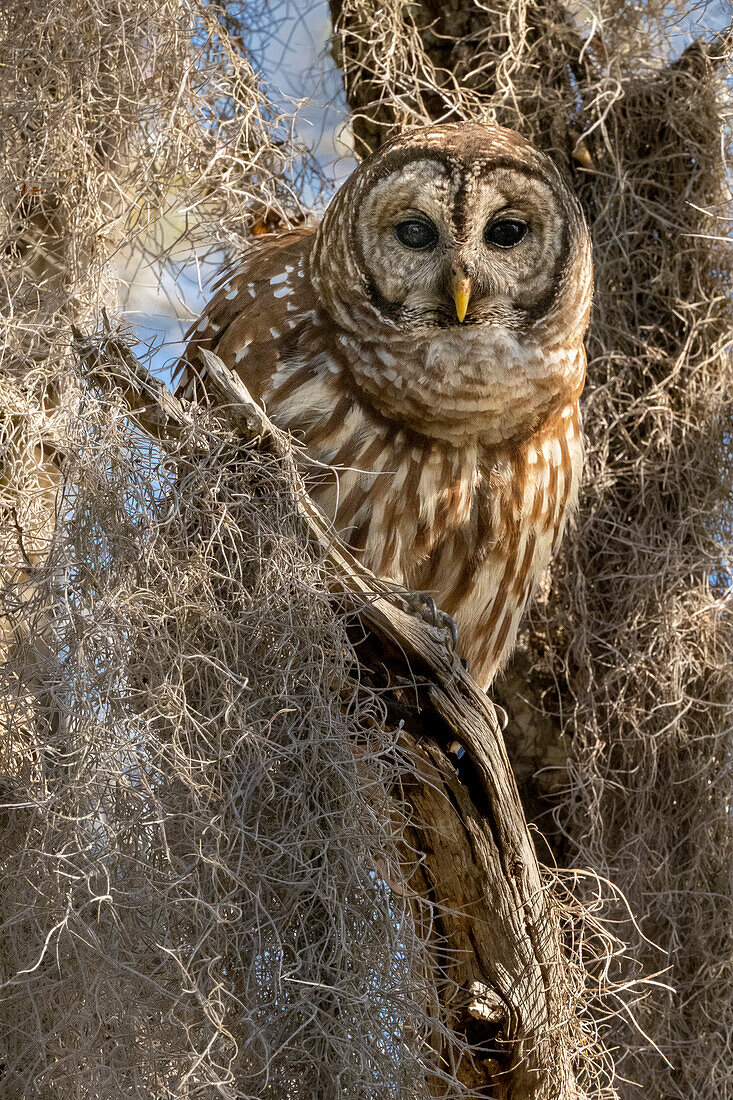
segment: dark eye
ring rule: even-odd
[[[526,222],[513,218],[496,221],[487,226],[484,235],[486,242],[502,248],[512,248],[521,242],[528,232],[528,226]]]
[[[397,224],[394,230],[398,240],[406,247],[413,250],[424,250],[434,247],[438,240],[438,233],[436,227],[429,221],[418,219],[409,219]]]

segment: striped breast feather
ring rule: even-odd
[[[206,400],[205,369],[198,354],[201,347],[214,351],[229,368],[237,371],[255,397],[262,396],[296,327],[316,304],[308,273],[308,257],[315,230],[309,227],[256,243],[238,265],[230,267],[215,286],[216,293],[199,320],[193,324],[186,335],[189,343],[174,373],[177,394],[192,400]]]

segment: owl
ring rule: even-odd
[[[419,129],[397,137],[361,163],[335,196],[317,227],[301,229],[257,242],[224,282],[193,331],[182,364],[179,392],[191,399],[205,397],[206,379],[198,348],[210,348],[240,376],[274,421],[304,442],[310,491],[344,539],[367,566],[385,579],[429,594],[458,627],[458,650],[477,682],[486,688],[511,651],[523,612],[576,503],[583,455],[579,402],[585,375],[584,339],[593,289],[590,240],[580,206],[553,162],[519,134],[491,125],[458,123]]]

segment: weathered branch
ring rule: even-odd
[[[444,1029],[436,1029],[436,1053],[476,1095],[531,1098],[561,1098],[576,1095],[564,1011],[566,984],[557,921],[545,889],[492,703],[467,674],[439,632],[400,609],[399,594],[355,560],[310,497],[296,469],[291,439],[272,424],[239,379],[212,352],[204,352],[209,390],[218,398],[215,414],[247,439],[274,453],[289,469],[299,512],[308,534],[328,567],[332,588],[369,633],[360,646],[361,674],[379,685],[391,720],[402,725],[403,743],[415,761],[414,783],[400,794],[414,809],[409,840],[421,859],[411,881],[416,919],[431,921]],[[79,348],[96,382],[122,387],[134,421],[164,446],[168,440],[176,450],[200,446],[205,434],[196,430],[201,417],[149,375],[120,342],[108,338],[103,357],[94,348]],[[439,1072],[435,1072],[434,1095],[444,1095]]]

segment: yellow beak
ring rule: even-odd
[[[463,322],[466,314],[471,294],[471,282],[464,272],[461,268],[457,268],[451,282],[451,291],[455,304],[457,317],[459,322]]]

